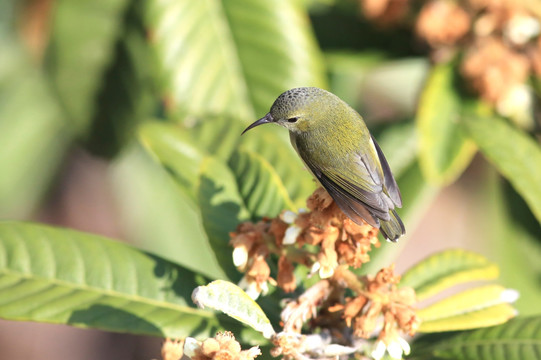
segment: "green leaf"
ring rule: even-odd
[[[10,37],[4,37],[0,36],[1,53],[0,60],[0,143],[2,147],[0,154],[0,218],[22,218],[32,212],[46,190],[55,172],[58,168],[73,137],[67,126],[66,120],[57,101],[50,93],[46,79],[19,45]]]
[[[150,153],[172,174],[174,178],[179,184],[181,189],[192,201],[197,202],[196,191],[199,175],[200,164],[203,160],[204,154],[194,146],[187,132],[178,127],[163,123],[155,122],[147,123],[140,127],[139,133],[141,142]]]
[[[173,178],[142,149],[137,145],[124,152],[112,165],[109,172],[112,187],[112,191],[118,209],[120,226],[127,239],[138,247],[188,268],[196,272],[204,274],[212,279],[219,278],[226,278],[225,274],[220,268],[203,227],[199,209],[193,201],[182,192]]]
[[[235,178],[230,169],[222,160],[204,153],[194,146],[188,132],[172,124],[150,123],[143,126],[140,133],[143,144],[171,174],[181,189],[199,211],[201,221],[209,242],[222,269],[230,279],[238,278],[239,274],[232,263],[232,249],[229,245],[229,232],[234,231],[236,226],[241,222],[250,219],[250,214],[246,209]]]
[[[55,2],[51,32],[50,46],[47,51],[46,67],[50,74],[52,81],[64,108],[72,120],[74,128],[79,133],[84,133],[88,128],[94,112],[96,97],[101,85],[104,74],[114,55],[116,42],[121,33],[123,24],[123,15],[129,4],[129,0],[98,0],[90,2],[75,0],[60,0]]]
[[[401,286],[414,287],[418,300],[420,301],[451,287],[458,284],[478,280],[491,280],[497,278],[499,274],[498,268],[496,264],[492,263],[482,256],[471,252],[459,249],[447,250],[433,255],[420,262],[405,273],[402,277]]]
[[[239,119],[253,119],[264,114],[277,96],[286,89],[297,86],[324,86],[324,71],[320,55],[304,9],[295,1],[282,0],[269,2],[265,0],[228,0],[224,1],[200,0],[164,1],[152,0],[149,4],[147,21],[163,71],[162,78],[170,111],[198,117],[209,115],[224,115]]]
[[[230,170],[224,163],[217,159],[210,157],[205,157],[201,164],[199,182],[197,190],[197,197],[201,213],[204,228],[219,263],[230,279],[238,279],[240,275],[233,265],[232,256],[232,248],[229,244],[230,237],[229,233],[235,230],[236,226],[240,223],[249,219],[249,213],[244,206],[243,201],[238,191],[236,180]]]
[[[0,224],[0,290],[2,294],[0,301],[0,315],[3,319],[58,323],[135,334],[145,334],[163,337],[209,337],[224,326],[228,330],[239,330],[235,323],[224,317],[218,317],[214,314],[194,308],[191,304],[190,295],[193,289],[206,280],[191,272],[157,257],[114,241],[102,237],[69,230],[28,223],[5,222]],[[250,338],[250,332],[244,334]]]
[[[541,146],[522,131],[515,128],[502,119],[495,116],[487,116],[478,111],[478,115],[467,118],[464,124],[468,133],[475,142],[481,151],[500,173],[506,177],[517,191],[524,199],[540,223],[541,223],[541,181],[541,161]]]
[[[261,159],[265,159],[273,168],[285,187],[295,207],[302,208],[306,206],[306,198],[316,189],[316,184],[311,174],[305,167],[290,142],[288,134],[283,128],[276,126],[269,126],[256,130],[252,130],[243,136],[241,144],[244,149],[258,155]]]
[[[435,184],[444,185],[451,183],[460,176],[470,162],[476,150],[474,143],[463,135],[460,125],[461,111],[461,101],[458,91],[454,85],[455,81],[455,70],[451,63],[434,66],[430,75],[421,96],[416,120],[419,131],[420,161],[422,170],[427,179]]]
[[[489,251],[489,256],[497,262],[501,273],[499,282],[520,292],[520,296],[515,305],[521,315],[529,315],[540,314],[541,309],[538,305],[541,301],[541,264],[538,260],[541,256],[541,245],[539,238],[541,227],[538,221],[533,215],[525,202],[512,188],[510,184],[502,179],[494,168],[489,168],[488,176],[484,182],[482,196],[482,208],[487,217],[478,223],[486,240],[484,245]]]
[[[86,137],[86,145],[93,153],[101,156],[110,157],[115,155],[128,143],[134,139],[137,125],[147,118],[152,107],[156,100],[153,94],[152,61],[151,54],[142,20],[142,3],[133,1],[123,16],[123,25],[116,41],[111,63],[104,69],[103,80],[99,92],[95,94],[96,100],[92,109],[89,133]]]
[[[281,178],[265,158],[255,152],[239,147],[230,160],[229,163],[238,184],[240,193],[243,198],[247,208],[251,214],[252,218],[273,217],[277,216],[283,209],[296,210],[295,206],[290,198]]]
[[[463,330],[496,325],[503,323],[516,315],[516,310],[508,303],[516,300],[518,296],[517,292],[513,290],[508,290],[499,285],[486,285],[464,291],[446,298],[417,311],[417,315],[421,318],[422,322],[419,328],[419,332],[431,332]]]
[[[234,284],[223,280],[217,280],[205,286],[200,286],[194,290],[192,297],[193,301],[201,308],[209,307],[213,309],[221,311],[235,319],[249,326],[262,333],[266,339],[276,334],[269,320],[263,311],[255,301],[245,292],[241,288]]]
[[[541,347],[541,317],[530,317],[526,318],[516,318],[502,325],[464,332],[448,337],[439,338],[435,336],[426,336],[420,343],[415,342],[412,346],[413,352],[409,358],[416,359],[455,359],[460,360],[464,359],[489,360],[521,360],[540,359]]]

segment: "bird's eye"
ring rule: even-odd
[[[290,123],[294,123],[297,122],[298,118],[297,117],[293,117],[286,120]]]

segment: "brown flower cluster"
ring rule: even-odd
[[[266,291],[268,282],[275,283],[285,291],[290,292],[296,289],[296,282],[293,274],[294,264],[300,264],[311,268],[313,272],[319,271],[321,278],[329,278],[341,263],[357,268],[369,260],[368,254],[372,245],[380,246],[377,238],[378,230],[367,224],[359,225],[347,218],[323,188],[318,188],[307,200],[307,212],[294,213],[286,210],[278,217],[271,220],[265,219],[257,223],[243,223],[232,233],[230,244],[234,247],[233,262],[245,275],[241,284],[253,298]],[[267,263],[270,253],[279,256],[277,282],[270,277],[270,268]],[[308,250],[308,245],[317,251]]]
[[[262,353],[258,347],[254,347],[247,350],[242,350],[240,344],[235,339],[234,335],[230,332],[226,331],[226,332],[219,333],[213,338],[209,338],[201,342],[198,341],[192,338],[187,338],[184,350],[184,354],[193,360],[252,360]]]
[[[282,312],[283,333],[289,335],[275,342],[276,352],[282,354],[290,354],[294,352],[289,348],[308,350],[301,334],[302,327],[307,324],[332,334],[332,340],[348,347],[342,351],[354,351],[355,338],[367,339],[377,337],[372,357],[380,360],[386,351],[394,358],[401,358],[403,353],[409,353],[409,346],[400,334],[414,335],[420,324],[420,320],[415,311],[416,299],[414,289],[405,287],[397,288],[401,276],[394,274],[394,265],[379,271],[375,276],[357,276],[345,266],[338,267],[332,278],[321,280],[308,289],[296,300],[289,302]],[[355,297],[344,297],[346,288],[354,292]],[[293,343],[288,343],[288,339],[292,339]]]
[[[532,93],[526,82],[530,75],[541,76],[541,19],[530,10],[511,0],[431,0],[424,2],[418,13],[414,12],[413,0],[398,1],[394,0],[360,0],[364,16],[378,24],[401,24],[414,19],[413,27],[418,38],[429,46],[432,59],[437,62],[446,61],[460,51],[464,52],[459,70],[470,88],[483,99],[496,107],[497,111],[516,120],[532,107]],[[394,16],[398,2],[400,4],[402,16]]]
[[[357,296],[352,298],[347,298],[344,305],[335,307],[334,310],[343,310],[343,318],[348,326],[352,327],[355,335],[364,338],[368,338],[375,332],[379,317],[382,316],[384,321],[383,330],[380,332],[379,339],[384,340],[390,336],[395,337],[397,329],[409,335],[413,335],[420,324],[420,320],[416,315],[413,307],[416,302],[415,294],[413,289],[405,287],[400,289],[396,288],[400,280],[400,275],[394,274],[394,265],[379,271],[375,276],[368,276],[361,278],[364,285],[364,291]]]

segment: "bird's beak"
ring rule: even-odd
[[[241,135],[253,128],[260,125],[273,122],[274,120],[270,113],[267,113],[264,117],[256,121],[250,125],[243,131]]]

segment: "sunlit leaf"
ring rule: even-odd
[[[470,329],[482,327],[498,325],[508,320],[516,315],[516,311],[509,303],[515,301],[519,294],[515,291],[506,289],[499,285],[487,285],[464,291],[446,298],[417,311],[417,315],[421,318],[422,322],[419,331],[424,332],[451,331]]]
[[[162,77],[170,111],[192,116],[223,115],[246,120],[263,115],[281,92],[295,86],[324,86],[322,62],[306,16],[300,4],[295,1],[282,0],[270,2],[265,0],[247,1],[226,0],[218,2],[210,0],[193,1],[189,0],[175,1],[162,1],[152,0],[149,5],[147,22],[152,31],[152,38],[163,70]]]
[[[465,137],[459,124],[462,110],[460,96],[457,89],[454,85],[456,75],[452,64],[443,64],[434,66],[428,79],[420,99],[416,120],[419,131],[420,161],[423,172],[428,180],[436,184],[444,185],[453,182],[464,170],[471,160],[475,152],[476,148],[473,142]]]
[[[192,297],[195,303],[202,308],[210,308],[221,311],[235,319],[249,326],[262,333],[266,338],[270,338],[275,332],[269,320],[263,311],[259,306],[249,295],[236,285],[226,281],[221,280],[217,280],[205,286],[200,286],[194,290]]]
[[[204,337],[213,336],[218,329],[237,327],[235,322],[208,312],[194,308],[190,298],[192,290],[206,280],[194,273],[157,257],[120,243],[98,236],[73,231],[26,223],[5,222],[0,224],[0,284],[2,295],[0,302],[0,317],[6,319],[58,323],[128,333],[153,335],[163,337],[183,337],[187,336]]]
[[[499,273],[497,265],[489,261],[482,256],[468,251],[457,249],[452,250],[447,250],[433,255],[420,262],[410,269],[404,274],[400,283],[403,286],[413,287],[416,292],[418,300],[422,300],[453,286],[462,283],[478,280],[490,280],[496,278]]]
[[[500,173],[504,175],[527,203],[541,224],[541,177],[541,146],[526,134],[512,126],[503,119],[498,117],[479,113],[478,116],[472,116],[464,120],[464,126],[481,151]]]

